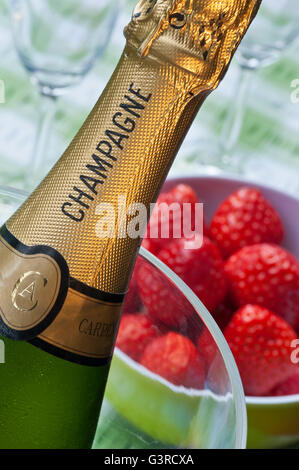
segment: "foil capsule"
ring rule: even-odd
[[[217,87],[227,68],[239,44],[256,14],[262,0],[149,0],[141,0],[134,9],[131,22],[125,29],[125,35],[128,43],[138,49],[140,57],[150,57],[161,62],[165,61],[183,69],[194,75],[193,94],[205,91],[211,91]]]

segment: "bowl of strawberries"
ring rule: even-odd
[[[211,445],[218,427],[223,434],[225,427],[239,434],[237,414],[243,412],[238,407],[238,381],[231,357],[232,353],[240,375],[245,393],[248,419],[248,447],[265,448],[292,445],[299,440],[299,227],[295,219],[299,209],[299,200],[279,191],[238,179],[205,176],[166,180],[151,217],[143,244],[145,249],[137,262],[126,300],[118,334],[116,352],[107,389],[107,397],[120,413],[154,439],[167,440],[173,445],[200,447],[225,447],[225,442],[219,440],[216,446]],[[168,210],[173,203],[182,208],[188,204],[192,232],[187,236],[175,236],[183,226],[184,211]],[[145,401],[139,400],[153,418],[153,423],[140,411],[137,398],[130,394],[120,398],[122,390],[117,386],[135,390]],[[188,420],[190,436],[183,440],[184,425],[173,440],[173,423]],[[168,386],[172,393],[153,387],[153,382],[143,383],[140,376],[157,380]],[[203,207],[202,224],[195,225],[195,210],[202,203]],[[155,272],[158,268],[166,271],[167,283],[163,285],[162,274]],[[228,412],[227,402],[231,398],[235,404]],[[163,227],[167,220],[167,237],[162,236]],[[137,401],[128,407],[125,400],[129,398]],[[211,401],[205,402],[204,397],[207,392]],[[235,442],[229,441],[228,447],[236,447]],[[178,286],[181,295],[176,295]]]

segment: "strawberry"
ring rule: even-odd
[[[279,396],[292,395],[299,394],[299,367],[297,366],[298,369],[295,374],[290,377],[283,382],[279,384],[273,389],[271,391],[269,394],[271,396]]]
[[[197,340],[199,336],[205,327],[203,322],[197,312],[194,310],[192,315],[188,316],[186,324],[181,326],[179,330],[179,333],[185,336],[191,340],[194,344],[197,344]]]
[[[225,269],[230,282],[231,293],[239,307],[248,303],[255,303],[271,310],[280,315],[298,331],[299,327],[299,264],[296,258],[284,249],[275,245],[265,244],[259,244],[243,248],[229,258],[225,265]]]
[[[210,232],[211,237],[215,242],[219,248],[223,256],[226,258],[240,249],[245,246],[261,243],[281,243],[284,231],[282,222],[277,212],[258,189],[244,187],[239,189],[222,202],[218,208],[211,221]]]
[[[220,329],[223,331],[228,324],[231,319],[237,308],[233,303],[230,298],[226,298],[212,313],[213,317]]]
[[[159,336],[159,330],[146,314],[123,314],[121,318],[116,344],[120,349],[132,358],[137,361],[139,360],[146,346],[153,340]]]
[[[143,242],[143,246],[155,254],[166,245],[175,238],[181,238],[184,234],[183,211],[184,204],[191,204],[191,215],[190,228],[193,232],[195,228],[195,206],[199,201],[195,192],[190,186],[183,184],[176,185],[170,192],[160,194],[150,219],[144,241]],[[173,205],[173,210],[168,209]],[[146,242],[150,239],[150,243]]]
[[[215,358],[218,350],[217,346],[212,336],[206,327],[203,330],[197,341],[197,347],[200,355],[204,360],[206,364],[207,369],[209,369]]]
[[[138,258],[132,275],[127,294],[126,294],[124,303],[123,310],[124,313],[133,312],[138,312],[141,308],[141,302],[140,297],[138,291],[138,285],[137,274],[138,268],[141,262],[141,258]]]
[[[242,380],[244,388],[246,394],[255,396],[266,395],[276,386],[294,374],[297,366],[292,363],[291,358],[292,348],[291,344],[296,338],[296,332],[282,319],[269,310],[257,305],[247,305],[238,310],[225,330],[225,337],[235,358]]]
[[[150,316],[168,326],[181,329],[186,330],[187,326],[187,319],[191,317],[194,311],[194,310],[190,304],[182,294],[176,289],[174,289],[172,284],[155,268],[147,262],[144,261],[138,271],[138,285],[140,297]]]
[[[193,204],[198,202],[198,198],[195,192],[192,187],[186,184],[178,184],[168,192],[169,197],[174,201],[182,203],[189,203]]]
[[[155,243],[155,240],[148,238],[144,238],[142,242],[142,246],[148,251],[157,256],[157,252],[158,246],[157,248],[157,243]]]
[[[227,291],[227,281],[224,269],[224,265],[219,251],[215,244],[211,242],[209,238],[204,236],[200,247],[200,236],[196,236],[191,239],[181,239],[175,240],[159,252],[159,258],[173,270],[195,293],[204,304],[208,310],[213,311],[225,298]]]
[[[182,239],[174,240],[159,253],[159,258],[184,280],[195,293],[202,301],[209,310],[213,311],[222,301],[225,297],[227,292],[227,282],[224,270],[223,262],[218,249],[208,238],[204,237],[202,246],[200,246],[201,236],[197,236],[192,239]],[[185,329],[187,319],[191,318],[194,310],[189,303],[178,290],[174,290],[171,284],[160,273],[147,263],[143,263],[143,265],[138,272],[138,279],[139,293],[142,300],[150,315],[171,327]]]
[[[153,341],[147,346],[141,359],[141,364],[148,369],[176,385],[183,385],[187,387],[200,389],[204,386],[205,376],[205,369],[204,364],[197,351],[193,343],[187,338],[177,333],[170,332]]]

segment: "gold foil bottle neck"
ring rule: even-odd
[[[131,22],[125,29],[125,35],[128,43],[137,49],[140,57],[149,56],[158,61],[170,63],[179,67],[194,75],[194,86],[192,92],[197,93],[204,91],[211,91],[217,87],[227,68],[237,47],[242,39],[259,8],[261,0],[141,0],[134,9]]]

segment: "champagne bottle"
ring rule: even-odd
[[[130,204],[143,203],[147,208],[156,198],[179,147],[199,108],[208,94],[215,89],[224,75],[235,51],[258,9],[260,0],[141,0],[135,9],[131,21],[125,30],[126,46],[118,64],[107,86],[85,122],[61,158],[33,193],[0,230],[0,262],[1,268],[0,333],[5,342],[6,362],[0,366],[0,421],[1,425],[0,448],[87,448],[91,446],[99,414],[123,300],[140,243],[140,237],[134,238],[116,231],[113,237],[98,237],[99,204],[104,203],[117,208],[120,195],[125,198],[125,210]],[[113,223],[110,211],[107,216],[107,223]],[[121,217],[116,209],[116,222]]]

